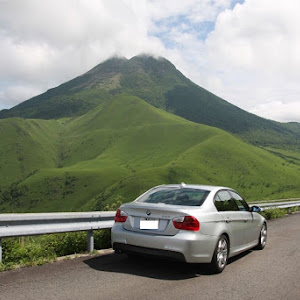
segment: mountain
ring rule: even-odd
[[[175,86],[191,84],[191,82],[180,73],[170,62],[163,58],[156,59],[148,56],[136,56],[129,60],[122,58],[115,57],[100,64],[88,72],[72,80],[24,102],[9,110],[0,111],[0,118],[15,117],[47,119],[55,119],[63,117],[69,117],[83,114],[99,105],[103,100],[120,93],[137,96],[157,107],[164,107],[166,99],[164,95]]]
[[[46,119],[57,119],[65,117],[72,117],[82,115],[90,111],[106,100],[120,94],[137,96],[155,107],[160,108],[192,121],[220,128],[235,134],[255,145],[289,149],[300,147],[300,129],[298,125],[285,124],[265,119],[245,111],[235,106],[193,83],[176,69],[174,65],[164,58],[155,58],[150,56],[140,55],[129,59],[117,57],[112,58],[100,64],[88,72],[72,80],[24,102],[9,110],[0,110],[0,118],[16,117]]]
[[[26,101],[11,109],[0,111],[0,212],[36,212],[93,210],[114,209],[117,203],[130,201],[152,186],[164,183],[197,183],[230,186],[237,189],[249,200],[256,200],[295,197],[300,193],[299,181],[300,159],[299,143],[300,123],[280,123],[264,119],[244,111],[207,91],[193,83],[183,75],[167,59],[144,56],[138,56],[128,60],[124,58],[113,58],[97,66],[88,72],[68,82]]]
[[[0,120],[0,138],[2,142],[0,161],[0,212],[37,212],[60,211],[102,210],[116,202],[128,202],[149,188],[157,184],[178,182],[212,184],[230,186],[237,189],[249,200],[271,199],[289,197],[299,194],[300,189],[298,177],[300,161],[300,157],[290,161],[273,153],[248,144],[229,133],[217,128],[195,123],[156,108],[135,96],[116,95],[104,101],[98,106],[81,116],[56,120],[42,120],[13,118]]]

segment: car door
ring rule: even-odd
[[[243,242],[244,244],[248,244],[252,242],[257,240],[258,234],[258,219],[253,216],[253,213],[249,212],[249,207],[245,200],[237,193],[234,191],[230,191],[232,198],[235,202],[239,209],[243,219],[244,224],[243,228],[244,232],[244,238]]]
[[[230,246],[233,252],[238,251],[240,247],[244,245],[244,234],[243,227],[245,227],[244,220],[242,215],[239,209],[228,190],[221,190],[216,194],[215,199],[215,205],[220,214],[225,222],[228,229],[229,236],[230,242]]]

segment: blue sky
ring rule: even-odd
[[[298,83],[300,76],[300,23],[298,15],[300,8],[300,0],[247,0],[243,1],[231,0],[90,0],[54,0],[50,1],[28,0],[0,0],[0,109],[9,108],[31,97],[39,94],[85,72],[113,55],[122,55],[128,58],[141,53],[146,53],[167,58],[185,75],[196,83],[228,101],[246,110],[266,118],[282,121],[300,121],[300,87]]]

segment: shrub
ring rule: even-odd
[[[47,235],[42,237],[41,243],[44,249],[49,253],[55,253],[56,256],[63,256],[71,254],[81,253],[87,251],[87,232],[70,232],[72,233],[57,234]],[[110,229],[102,230],[94,231],[94,241],[95,249],[101,249],[110,247]]]
[[[71,254],[82,253],[87,251],[87,232],[74,232],[70,233],[66,233],[46,235],[38,237],[26,237],[24,245],[23,247],[18,238],[6,238],[2,239],[3,253],[3,260],[2,265],[0,262],[0,271],[7,270],[19,265],[27,266],[30,265],[39,265],[51,260],[59,256],[63,256]],[[109,248],[111,245],[110,229],[99,230],[94,231],[94,241],[95,249]]]
[[[3,252],[3,262],[1,266],[0,265],[0,270],[10,269],[14,266],[19,265],[35,265],[40,264],[55,257],[55,252],[45,252],[41,244],[35,241],[35,239],[29,238],[24,247],[20,243],[18,238],[6,238],[2,240]]]
[[[289,209],[289,213],[294,213],[299,211],[299,207],[292,207]]]
[[[261,211],[261,215],[263,215],[267,220],[271,219],[278,218],[285,216],[287,212],[286,213],[286,209],[274,208],[270,209],[268,209],[262,212]]]

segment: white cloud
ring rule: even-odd
[[[296,0],[279,1],[261,0],[249,0],[242,5],[238,5],[232,10],[226,10],[219,15],[214,30],[206,41],[206,47],[208,62],[214,74],[223,82],[223,86],[214,91],[241,107],[266,117],[284,121],[300,120],[300,110],[298,115],[291,112],[295,106],[295,101],[299,101],[300,89],[298,82],[300,75],[300,61],[298,53],[300,52],[300,21],[298,14],[300,7],[300,2]],[[282,118],[277,108],[273,115],[273,100],[275,106],[279,108],[277,101],[284,101],[284,111]],[[291,102],[290,111],[291,109],[290,119],[288,115],[289,102]]]
[[[277,71],[279,75],[283,71],[293,75],[299,74],[300,60],[296,54],[299,53],[300,47],[299,35],[300,31],[300,21],[298,16],[298,12],[300,8],[300,2],[296,0],[277,1],[263,0],[250,0],[241,5],[237,5],[234,10],[226,10],[219,15],[216,23],[215,30],[210,36],[207,42],[209,53],[214,59],[215,65],[222,68],[230,67],[250,71],[259,71],[264,74],[272,74]]]
[[[275,119],[279,120],[283,122],[288,122],[292,120],[294,120],[300,122],[299,114],[300,108],[300,102],[298,101],[293,102],[289,101],[289,103],[285,103],[281,101],[273,101],[269,103],[268,102],[260,104],[259,104],[252,109],[252,113],[256,114],[260,114],[264,115],[265,118],[271,119]]]
[[[45,90],[40,89],[40,90],[35,87],[36,86],[24,85],[25,84],[19,85],[15,84],[13,85],[8,87],[0,91],[0,101],[3,107],[3,109],[9,108],[16,105],[25,99],[28,99],[39,94],[43,93]]]

